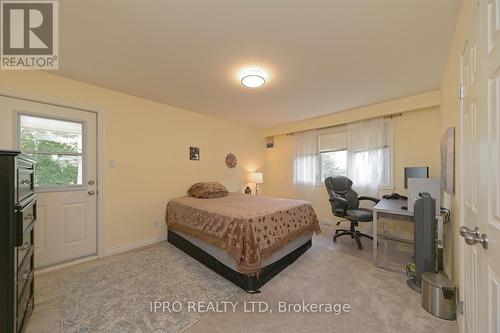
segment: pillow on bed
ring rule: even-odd
[[[228,195],[228,190],[221,184],[217,182],[200,182],[192,185],[188,191],[188,195],[193,197],[200,198],[208,198],[206,199],[214,198],[218,198],[223,197]]]

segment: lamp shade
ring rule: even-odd
[[[250,183],[260,184],[263,183],[263,173],[259,172],[252,172],[247,175],[247,182]]]

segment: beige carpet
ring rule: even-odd
[[[186,260],[185,255],[165,242],[133,252],[117,261],[87,268],[62,279],[60,284],[61,300],[62,333],[83,332],[167,332],[181,332],[197,322],[205,314],[189,311],[177,311],[178,305],[170,305],[173,301],[184,302],[189,299],[204,302],[223,302],[234,296],[239,288],[209,269],[193,260]],[[163,311],[163,302],[167,302],[171,311]]]
[[[261,294],[249,295],[240,291],[231,301],[239,301],[240,307],[236,313],[211,313],[191,328],[189,332],[229,332],[233,331],[244,332],[305,332],[451,332],[457,332],[456,323],[435,318],[424,310],[420,305],[420,296],[406,286],[404,276],[376,268],[364,260],[315,247],[302,256],[294,265],[289,267],[278,276],[263,287]],[[311,303],[348,303],[351,307],[351,312],[338,315],[327,313],[276,313],[278,302],[283,301],[291,303],[304,301]],[[263,301],[273,306],[273,313],[245,313],[242,305],[248,300]]]
[[[313,247],[294,263],[264,286],[261,294],[250,295],[240,290],[230,301],[238,303],[235,312],[209,313],[192,326],[186,332],[261,332],[265,331],[288,332],[457,332],[456,322],[449,322],[433,317],[420,306],[420,296],[406,286],[404,275],[391,272],[374,267],[369,259],[370,241],[364,239],[365,250],[358,251],[354,242],[347,238],[332,247],[330,238],[333,230],[324,229],[324,233],[315,239]],[[60,332],[61,324],[61,305],[59,301],[59,281],[82,271],[90,272],[105,263],[119,262],[143,250],[139,250],[37,276],[36,297],[36,309],[26,333]],[[338,315],[331,313],[280,313],[277,309],[279,302],[303,302],[310,303],[345,303],[351,306],[351,312]],[[171,264],[194,266],[201,265],[169,244],[165,242],[150,247],[149,249],[161,249],[180,259]],[[249,301],[265,301],[272,313],[245,313],[244,303]],[[188,326],[176,327],[158,328],[153,332],[175,332]],[[212,277],[195,276],[188,284],[197,285],[207,283],[201,280]],[[127,313],[120,313],[120,317],[126,321]],[[149,332],[146,330],[132,330],[129,332]]]

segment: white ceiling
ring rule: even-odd
[[[458,15],[461,0],[251,0],[84,0],[60,0],[60,75],[190,110],[234,121],[258,128],[263,128],[309,118],[360,106],[438,89]],[[268,71],[270,78],[264,87],[256,89],[243,88],[239,83],[237,74],[244,66],[259,66]]]

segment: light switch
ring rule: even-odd
[[[116,160],[108,160],[108,167],[111,168],[116,168]]]

